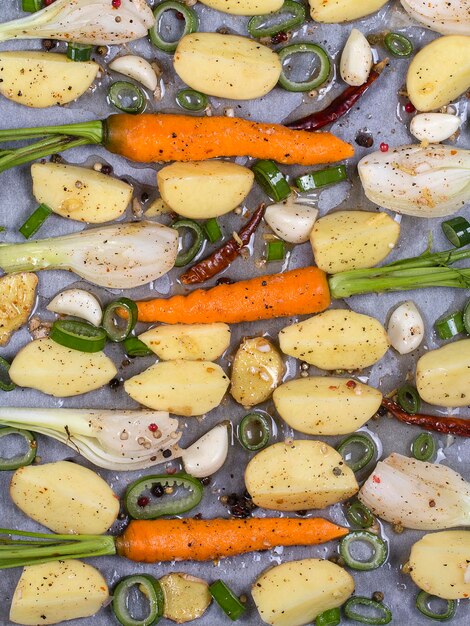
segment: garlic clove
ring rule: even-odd
[[[200,478],[210,476],[219,470],[225,462],[228,452],[228,422],[221,422],[190,446],[182,451],[181,457],[183,462],[185,471],[192,476]]]
[[[158,83],[158,79],[156,74],[150,63],[141,57],[134,55],[126,55],[115,58],[109,65],[109,69],[124,75],[135,80],[153,92],[157,87]]]
[[[395,309],[390,317],[388,324],[387,333],[391,344],[394,349],[401,354],[407,354],[418,348],[422,341],[424,336],[424,322],[420,313],[415,304],[411,301],[407,301]]]
[[[410,123],[410,133],[419,140],[424,142],[435,143],[439,143],[449,138],[458,131],[461,125],[461,121],[459,117],[446,113],[423,113],[415,116]]]
[[[287,242],[297,244],[307,242],[318,215],[318,210],[314,207],[299,203],[288,199],[281,203],[271,205],[266,209],[265,216],[265,220],[276,235]]]
[[[344,47],[340,62],[340,73],[344,82],[351,86],[361,86],[367,81],[373,64],[372,52],[371,47],[365,36],[358,29],[353,29]]]
[[[97,298],[87,291],[79,289],[71,289],[60,293],[52,299],[46,308],[50,311],[62,315],[69,315],[83,319],[98,327],[101,323],[103,314],[101,306]]]

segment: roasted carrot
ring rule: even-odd
[[[122,536],[115,541],[118,554],[136,562],[151,562],[189,560],[203,561],[238,555],[246,552],[269,549],[276,546],[315,545],[339,538],[347,534],[348,530],[321,518],[296,519],[292,518],[253,518],[244,520],[226,519],[197,520],[191,519],[132,520]]]
[[[227,285],[219,285],[207,290],[198,289],[186,296],[179,295],[166,299],[162,298],[138,302],[138,320],[144,322],[162,322],[171,324],[180,323],[186,324],[219,322],[234,323],[321,312],[330,306],[330,294],[326,274],[315,266],[292,270],[281,274],[267,275]]]

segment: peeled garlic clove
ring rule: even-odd
[[[422,317],[415,304],[411,301],[407,301],[394,310],[389,320],[387,331],[390,342],[393,348],[403,355],[411,352],[418,348],[422,341],[424,336],[424,323]]]
[[[457,116],[445,113],[423,113],[415,116],[411,122],[410,127],[411,134],[419,140],[431,143],[439,143],[451,137],[460,127],[461,121]]]
[[[318,210],[314,207],[287,200],[281,203],[271,205],[266,209],[265,216],[265,220],[275,234],[285,241],[290,243],[299,244],[308,241],[310,235],[318,215]]]
[[[403,7],[409,14],[420,23],[439,33],[446,35],[470,35],[470,24],[468,3],[464,0],[430,0],[425,2],[422,0],[400,0]]]
[[[218,471],[224,465],[228,452],[228,422],[221,422],[190,446],[182,451],[181,457],[183,462],[185,471],[192,476],[201,478],[209,476]]]
[[[83,319],[98,327],[101,324],[103,312],[100,304],[96,297],[84,290],[78,289],[71,289],[60,293],[50,302],[46,308],[50,311],[62,315],[69,315]]]
[[[158,79],[156,74],[150,63],[141,57],[134,55],[126,55],[114,59],[109,65],[109,69],[124,75],[139,82],[145,87],[153,92],[156,88],[158,84]]]
[[[373,64],[372,51],[369,43],[364,35],[358,29],[353,29],[347,41],[342,54],[340,64],[340,73],[344,82],[351,86],[361,86],[367,81]]]

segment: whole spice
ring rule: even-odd
[[[382,402],[382,406],[386,408],[388,412],[400,421],[410,425],[420,426],[426,430],[465,437],[470,437],[470,419],[427,415],[418,413],[414,414],[410,414],[401,409],[397,403],[387,398],[383,398]]]

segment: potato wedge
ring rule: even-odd
[[[264,622],[273,626],[301,626],[312,623],[318,615],[326,611],[340,606],[350,597],[354,590],[354,579],[346,570],[327,560],[317,559],[305,559],[284,563],[267,570],[255,581],[251,592],[261,618]]]
[[[230,392],[235,401],[247,408],[257,405],[270,397],[273,391],[280,383],[285,370],[282,358],[278,351],[270,341],[262,336],[243,340],[236,354],[233,362]]]
[[[179,624],[188,622],[196,619],[202,616],[211,603],[212,599],[207,583],[202,579],[183,573],[169,573],[158,580],[162,588],[164,597],[164,617],[173,621]]]
[[[13,475],[10,485],[10,495],[13,501],[26,515],[55,532],[61,534],[104,534],[116,520],[119,512],[119,499],[104,480],[97,474],[91,470],[78,464],[64,461],[40,465],[32,465],[19,468]]]
[[[190,416],[196,416],[205,414],[220,404],[230,383],[229,379],[220,366],[208,361],[175,360],[157,363],[141,373],[126,381],[124,387],[129,396],[144,406],[157,410],[163,410],[177,415]]]
[[[450,103],[470,88],[470,36],[449,35],[437,38],[420,50],[412,60],[408,70],[406,85],[409,98],[417,110],[426,112],[438,109]]]
[[[347,378],[329,377],[311,377],[287,381],[274,391],[273,398],[276,409],[282,418],[294,429],[305,434],[320,435],[340,435],[352,433],[365,424],[377,411],[381,405],[382,395],[379,391],[369,386]]]
[[[39,203],[44,203],[56,213],[64,217],[88,223],[103,223],[117,219],[124,213],[131,200],[134,187],[124,182],[88,168],[55,163],[34,163],[31,168],[33,184],[33,194]]]
[[[139,339],[161,359],[167,361],[180,359],[189,360],[204,360],[213,361],[220,357],[229,346],[231,335],[230,327],[223,323],[215,323],[211,324],[187,324],[163,325],[153,328],[140,335]]]
[[[448,600],[470,598],[470,581],[466,575],[469,569],[470,553],[470,531],[460,530],[452,530],[428,534],[412,546],[409,562],[411,577],[417,586],[429,593]]]
[[[438,349],[427,352],[417,361],[416,376],[416,384],[418,392],[424,401],[434,405],[449,407],[456,407],[467,406],[470,402],[470,339],[465,339],[448,344]]]
[[[105,580],[99,571],[93,567],[78,560],[66,560],[34,565],[25,567],[15,590],[11,605],[9,618],[12,622],[29,626],[35,626],[39,624],[56,624],[63,621],[92,616],[106,603],[109,597],[108,588]]]
[[[103,386],[116,376],[117,372],[115,365],[103,352],[86,353],[64,347],[49,338],[42,338],[30,342],[18,352],[11,365],[9,372],[11,380],[18,386],[32,388],[56,397],[67,397],[79,395],[99,388]]]
[[[99,65],[93,61],[85,62],[75,62],[68,59],[66,55],[47,52],[31,51],[1,51],[0,56],[0,93],[7,98],[23,105],[36,108],[43,108],[55,105],[63,105],[76,99],[86,92],[92,84],[99,71]]]
[[[381,359],[388,349],[389,343],[385,329],[376,319],[365,315],[346,310],[335,309],[326,311],[307,320],[284,328],[280,333],[279,337],[281,350],[286,354],[303,360],[321,369],[329,370],[344,369],[348,370],[361,369],[372,365]]]
[[[312,19],[318,22],[331,23],[337,23],[355,20],[371,14],[377,11],[389,1],[386,0],[309,0],[311,11],[310,11]]]
[[[388,256],[398,241],[400,233],[400,224],[383,212],[371,212],[350,210],[331,213],[317,220],[310,235],[310,239],[316,264],[322,270],[331,274],[352,269],[363,268],[371,268]]]
[[[35,273],[23,273],[7,275],[0,278],[0,346],[5,345],[9,340],[12,334],[26,323],[32,311],[36,301],[36,290],[38,279]]]
[[[202,4],[203,4],[219,11],[235,15],[243,15],[247,16],[254,15],[262,15],[274,12],[281,8],[283,4],[283,0],[200,0]]]
[[[353,472],[344,462],[340,454],[330,446],[320,441],[296,440],[292,442],[276,443],[263,450],[250,460],[245,472],[245,485],[255,503],[262,508],[285,511],[293,511],[324,508],[332,504],[343,501],[355,494],[359,488]]]
[[[164,202],[175,212],[182,216],[193,219],[206,219],[219,216],[227,213],[238,207],[244,200],[252,188],[254,175],[251,170],[231,162],[214,160],[208,161],[181,163],[174,163],[161,169],[157,174],[157,180],[159,189]]]
[[[270,92],[278,82],[281,72],[281,63],[277,54],[269,48],[246,37],[216,33],[199,33],[184,36],[179,42],[174,58],[174,68],[177,75],[190,87],[208,95],[237,100],[246,100],[258,98]]]

